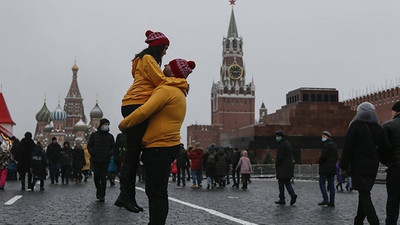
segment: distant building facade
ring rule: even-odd
[[[5,100],[3,94],[1,90],[0,91],[0,133],[9,138],[13,136],[13,127],[15,124],[15,123],[12,118],[9,111]]]
[[[70,142],[71,146],[78,142],[82,144],[87,142],[90,134],[96,130],[100,120],[103,116],[103,113],[98,104],[98,101],[90,113],[90,122],[88,125],[84,111],[83,99],[79,90],[77,75],[79,69],[75,63],[72,68],[73,75],[71,84],[64,103],[64,110],[60,105],[60,101],[54,110],[50,112],[46,104],[46,99],[42,107],[36,115],[37,124],[35,131],[34,140],[42,142],[46,147],[51,141],[52,137],[56,137],[58,142],[62,145],[66,141]]]

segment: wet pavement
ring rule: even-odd
[[[278,199],[278,188],[277,181],[273,179],[253,179],[247,190],[232,188],[230,184],[224,188],[216,188],[212,190],[206,190],[204,180],[202,189],[192,189],[189,182],[186,187],[178,187],[173,181],[169,185],[170,209],[166,224],[207,224],[211,225],[234,224],[323,224],[327,225],[334,224],[352,224],[357,208],[358,199],[357,192],[337,192],[336,197],[336,208],[316,205],[322,200],[318,182],[296,180],[293,186],[298,197],[296,205],[289,206],[290,196],[286,197],[286,205],[277,205],[273,203]],[[137,198],[138,204],[144,207],[145,211],[138,214],[129,212],[113,205],[119,193],[119,184],[113,187],[108,186],[104,204],[96,201],[94,184],[92,180],[78,185],[74,184],[64,185],[60,184],[52,185],[46,179],[45,184],[45,191],[39,191],[39,184],[34,191],[20,191],[20,183],[16,181],[8,181],[4,190],[0,191],[0,224],[148,224],[147,198],[144,192],[144,183],[137,183]],[[372,197],[379,219],[383,225],[385,217],[386,191],[385,185],[375,184],[372,193]],[[11,204],[4,204],[18,195],[23,196]]]

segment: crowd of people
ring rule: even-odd
[[[52,184],[60,183],[67,185],[71,180],[78,184],[89,179],[92,170],[96,191],[96,197],[100,203],[105,201],[107,177],[110,181],[110,185],[115,185],[115,176],[120,175],[120,193],[114,204],[131,212],[138,213],[144,210],[136,201],[135,185],[138,169],[142,168],[140,179],[145,181],[145,192],[148,198],[149,216],[149,225],[165,224],[169,209],[168,200],[168,182],[172,171],[178,186],[186,186],[186,173],[191,177],[192,183],[191,188],[202,188],[204,170],[208,189],[223,187],[230,183],[229,175],[231,175],[234,188],[239,188],[240,183],[245,191],[250,183],[251,165],[247,150],[233,149],[232,153],[226,154],[225,150],[212,145],[204,151],[198,142],[186,151],[181,143],[180,131],[186,112],[186,97],[189,91],[188,77],[196,66],[195,62],[179,58],[172,60],[161,71],[162,59],[170,45],[169,39],[162,33],[148,30],[145,34],[148,47],[137,54],[132,61],[132,71],[133,83],[122,99],[121,112],[123,119],[118,126],[122,133],[118,135],[116,141],[110,132],[110,121],[104,118],[100,122],[96,132],[91,134],[87,144],[75,142],[73,147],[66,141],[61,148],[55,136],[45,152],[41,143],[33,141],[31,133],[27,132],[20,143],[16,137],[7,138],[2,136],[0,158],[0,189],[4,189],[9,166],[16,165],[22,190],[27,187],[33,191],[36,181],[40,181],[40,190],[44,192],[44,180],[48,174]],[[319,163],[319,184],[322,196],[321,206],[335,207],[335,190],[334,179],[336,173],[339,184],[336,188],[342,187],[344,174],[351,183],[350,190],[357,190],[359,194],[359,203],[354,224],[363,224],[365,217],[370,224],[380,224],[370,196],[380,162],[388,166],[387,175],[387,185],[388,195],[386,224],[396,224],[399,214],[400,192],[399,186],[400,164],[400,101],[393,106],[393,119],[380,126],[375,112],[375,108],[369,101],[358,105],[357,114],[349,126],[340,161],[336,145],[329,130],[321,133],[322,151]],[[290,205],[295,204],[298,197],[291,183],[294,175],[294,162],[291,146],[283,130],[279,130],[274,134],[277,145],[275,167],[279,190],[279,200],[274,203],[281,205],[285,205],[285,187],[290,197]]]

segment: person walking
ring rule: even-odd
[[[370,193],[375,181],[379,164],[379,159],[378,155],[379,151],[384,150],[386,145],[385,140],[385,136],[383,128],[379,125],[379,121],[375,111],[375,106],[368,102],[362,102],[357,108],[357,113],[351,122],[345,137],[344,146],[340,165],[341,169],[345,171],[351,169],[353,184],[353,189],[358,191],[359,195],[357,213],[354,222],[355,225],[362,224],[366,216],[369,224],[379,224],[379,220],[372,202]]]
[[[115,186],[115,180],[117,173],[117,167],[114,161],[114,156],[113,154],[110,158],[110,160],[108,168],[108,172],[107,177],[110,183],[111,188],[112,187]]]
[[[336,163],[338,160],[338,152],[337,147],[331,136],[331,133],[328,131],[323,131],[321,139],[322,139],[322,150],[321,155],[319,159],[319,184],[323,199],[324,200],[317,205],[326,205],[330,207],[335,207],[335,185]],[[326,183],[328,183],[329,195],[329,199],[328,201],[327,189],[326,191],[327,186]]]
[[[219,148],[218,152],[216,153],[215,160],[215,173],[216,183],[217,183],[219,187],[225,187],[226,183],[226,179],[225,179],[228,166],[228,162],[227,157],[223,148]]]
[[[185,177],[186,168],[189,167],[190,164],[188,154],[182,143],[180,145],[180,150],[177,156],[177,178],[177,186],[180,186],[181,182],[183,187],[186,185],[185,180],[186,182]]]
[[[252,171],[250,159],[248,157],[248,153],[245,149],[243,152],[242,150],[242,155],[236,167],[235,166],[235,170],[240,170],[240,171],[242,178],[243,184],[242,189],[245,190],[247,189],[247,185]]]
[[[72,154],[73,154],[72,150],[68,141],[65,141],[61,150],[61,157],[60,161],[61,169],[61,176],[62,184],[69,184],[70,178],[71,178],[72,168],[72,162],[73,158]]]
[[[200,143],[196,142],[194,147],[189,153],[189,157],[191,161],[191,165],[192,179],[192,184],[191,188],[201,188],[202,186],[203,175],[202,174],[202,168],[203,162],[204,150],[200,147]]]
[[[127,146],[126,133],[122,133],[117,134],[115,145],[114,154],[114,162],[116,166],[117,170],[116,172],[118,175],[119,176],[121,165],[124,158],[127,150]]]
[[[2,134],[0,134],[0,190],[4,190],[5,184],[7,179],[8,171],[8,167],[10,162],[15,162],[15,161],[10,151],[11,145],[11,141],[7,138],[2,136]]]
[[[16,159],[18,163],[18,172],[20,177],[21,183],[21,190],[25,190],[26,173],[28,175],[27,179],[28,183],[28,189],[31,189],[32,177],[32,175],[30,171],[30,165],[33,151],[35,150],[36,146],[36,145],[32,139],[32,135],[30,132],[26,132],[23,139],[21,140],[20,149],[16,158]]]
[[[94,176],[94,180],[96,188],[96,197],[99,202],[104,202],[106,193],[106,182],[107,172],[109,164],[110,158],[113,153],[114,143],[114,139],[113,135],[109,133],[109,127],[110,123],[108,119],[104,118],[100,120],[100,122],[97,131],[91,134],[87,147],[91,157],[91,164],[93,168]]]
[[[80,184],[82,180],[82,169],[86,163],[85,158],[84,151],[82,148],[80,143],[76,143],[76,144],[72,152],[72,162],[73,176],[75,183],[76,184]]]
[[[286,188],[290,196],[291,196],[290,205],[296,204],[297,195],[296,195],[292,186],[290,180],[294,175],[294,165],[293,160],[292,149],[290,143],[285,139],[285,135],[283,131],[279,129],[275,134],[276,141],[278,144],[276,159],[276,166],[275,164],[276,172],[276,178],[278,179],[279,191],[279,200],[274,203],[284,205],[285,201],[284,188]]]
[[[46,153],[48,161],[50,172],[50,174],[51,184],[58,183],[58,179],[60,174],[60,170],[61,164],[60,165],[61,156],[61,147],[59,143],[58,145],[57,139],[56,137],[52,137],[52,142],[47,146],[47,150]]]
[[[90,156],[90,154],[87,147],[87,144],[84,144],[82,148],[83,148],[84,153],[85,163],[84,167],[82,169],[82,173],[84,176],[84,182],[87,182],[87,180],[89,177],[91,173]]]
[[[38,179],[40,182],[40,191],[44,191],[44,180],[46,179],[48,167],[48,161],[46,155],[40,142],[37,142],[35,149],[32,154],[30,164],[30,171],[32,174],[33,179],[30,188],[33,192],[34,191],[35,185]]]
[[[153,92],[149,100],[136,110],[122,120],[119,126],[120,130],[123,131],[131,127],[141,123],[151,116],[149,123],[143,138],[143,144],[144,148],[142,158],[144,165],[146,177],[145,183],[146,195],[148,196],[149,206],[150,225],[159,224],[165,224],[169,209],[168,196],[168,182],[170,171],[170,166],[180,150],[180,131],[186,112],[186,99],[187,89],[182,90],[180,88],[167,85],[159,85]],[[165,66],[164,73],[167,76],[172,76],[186,79],[195,67],[194,61],[187,61],[183,59],[174,59]]]
[[[132,62],[132,74],[134,81],[122,100],[121,112],[124,119],[146,102],[147,102],[155,89],[162,84],[181,88],[185,91],[189,88],[185,79],[179,79],[172,77],[166,77],[160,68],[163,56],[165,55],[170,43],[168,38],[162,32],[153,32],[149,30],[145,34],[148,47],[135,56]],[[149,121],[150,120],[146,119],[140,123],[125,130],[127,141],[127,150],[120,169],[120,193],[115,203],[116,206],[123,207],[129,211],[137,213],[144,210],[136,203],[135,192],[136,175],[139,162],[139,157],[142,150],[142,139]]]
[[[237,167],[238,164],[241,157],[241,155],[237,148],[235,148],[234,147],[231,161],[232,163],[232,173],[233,187],[239,188],[240,182],[240,167]],[[236,169],[237,168],[239,169]]]
[[[391,146],[391,148],[387,149],[385,155],[380,161],[387,165],[387,172],[386,183],[387,193],[386,216],[386,225],[396,225],[398,221],[399,214],[400,200],[400,139],[400,101],[394,104],[392,108],[392,119],[388,121],[383,124],[383,128]]]
[[[213,189],[215,185],[216,169],[216,161],[215,163],[216,150],[214,144],[210,145],[207,152],[204,156],[203,163],[203,168],[205,169],[207,181],[207,190],[211,188],[212,189]]]

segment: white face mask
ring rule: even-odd
[[[101,130],[104,131],[109,131],[109,125],[103,125],[102,127],[101,125]]]
[[[328,140],[326,139],[328,138],[322,137],[322,142],[324,142]]]

